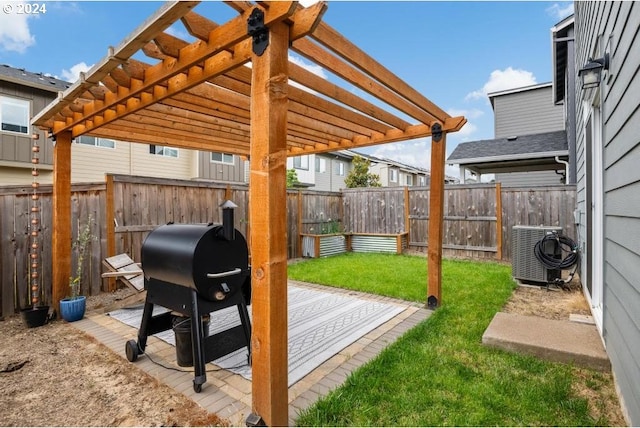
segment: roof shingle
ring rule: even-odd
[[[497,158],[505,156],[521,155],[525,159],[527,155],[551,152],[568,151],[566,131],[557,131],[537,134],[533,134],[514,137],[474,141],[470,142],[460,143],[449,157],[448,161],[462,160],[484,158]]]
[[[21,69],[15,68],[5,64],[0,64],[0,81],[4,80],[15,83],[20,83],[24,85],[54,92],[63,91],[70,87],[71,83],[40,73],[36,73]]]

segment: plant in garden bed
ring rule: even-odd
[[[342,230],[340,222],[337,220],[328,219],[326,224],[321,225],[321,234],[341,234]]]

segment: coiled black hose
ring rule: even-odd
[[[563,235],[554,232],[546,235],[539,241],[535,244],[534,253],[537,259],[548,269],[568,269],[578,263],[579,259],[579,254],[577,248],[577,244],[571,239]],[[557,258],[552,254],[548,254],[543,251],[544,246],[549,241],[554,241],[555,246],[559,246],[563,254],[568,254],[562,258]]]

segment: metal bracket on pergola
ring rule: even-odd
[[[56,141],[54,152],[53,244],[53,302],[55,306],[64,295],[71,270],[71,140],[83,134],[134,142],[237,154],[250,159],[250,182],[249,186],[253,298],[252,376],[253,424],[282,425],[288,424],[287,361],[287,334],[286,157],[341,150],[408,140],[432,136],[428,263],[428,302],[441,302],[442,222],[446,134],[460,130],[466,122],[465,117],[452,117],[322,21],[327,5],[321,2],[305,8],[294,2],[225,2],[239,14],[221,25],[195,12],[198,2],[174,1],[166,4],[80,79],[33,119],[34,125],[50,130]],[[332,73],[343,82],[336,85],[287,60],[290,50]],[[168,34],[165,30],[179,20],[196,41],[190,43]],[[375,104],[355,94],[355,88],[378,100]],[[113,235],[107,244],[110,255],[116,251]],[[132,57],[139,52],[149,59],[142,61]]]

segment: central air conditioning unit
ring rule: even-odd
[[[555,233],[562,234],[562,227],[540,226],[513,226],[512,231],[512,276],[516,279],[527,282],[546,283],[553,282],[554,279],[561,278],[561,271],[556,269],[548,269],[539,261],[535,255],[534,250],[536,243],[543,239],[546,235]],[[542,251],[546,254],[559,259],[562,258],[561,248],[553,240],[545,243]]]

